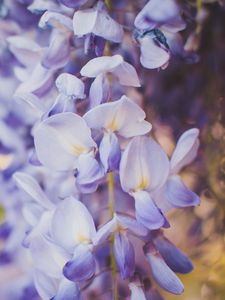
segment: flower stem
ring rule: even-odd
[[[202,7],[202,0],[196,0],[196,2],[197,10],[200,11]]]
[[[112,236],[110,242],[110,260],[112,276],[113,298],[114,300],[118,300],[117,280],[116,279],[117,274],[116,263],[114,253],[114,236]],[[108,205],[110,217],[112,218],[114,213],[114,177],[112,172],[111,172],[107,174],[108,184]]]
[[[197,12],[199,13],[200,12],[202,8],[202,3],[203,5],[202,0],[196,0],[196,4]],[[202,24],[200,23],[198,23],[196,29],[196,33],[199,35],[201,32],[202,28]]]

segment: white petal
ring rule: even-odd
[[[70,258],[69,254],[65,252],[65,251],[54,244],[50,242],[45,238],[42,236],[41,236],[34,238],[29,248],[33,262],[34,266],[38,269],[45,273],[47,275],[52,277],[59,278],[62,276],[62,271],[65,264]]]
[[[82,36],[91,33],[95,34],[97,36],[103,37],[104,39],[113,41],[118,43],[122,41],[123,35],[123,27],[110,17],[104,10],[99,10],[97,7],[92,9],[80,10],[75,13],[73,19],[74,35]],[[107,28],[107,30],[104,29]]]
[[[84,204],[72,197],[71,197],[62,201],[57,207],[52,220],[52,235],[54,239],[60,246],[69,251],[73,251],[75,246],[79,244],[87,244],[91,243],[92,239],[95,235],[96,231],[93,219],[91,215],[87,209]]]
[[[38,125],[34,130],[34,139],[35,147],[37,154],[38,158],[42,164],[50,168],[51,169],[60,171],[67,170],[72,170],[76,168],[77,163],[77,159],[81,153],[82,154],[87,153],[93,150],[96,145],[92,139],[90,130],[86,124],[83,118],[75,114],[67,112],[55,115],[47,119]]]
[[[73,19],[73,26],[74,34],[80,36],[86,35],[87,34],[93,32],[93,31],[98,14],[97,10],[95,9],[87,9],[85,10],[79,10],[76,12],[75,13]]]
[[[66,73],[62,73],[57,77],[56,82],[56,86],[59,92],[60,93],[65,95],[69,97],[77,99],[77,98],[82,99],[85,97],[84,92],[84,84],[80,79],[75,76],[71,74]]]
[[[85,66],[81,69],[80,74],[83,76],[92,78],[97,76],[102,73],[111,72],[112,72],[112,70],[120,65],[123,61],[123,60],[122,56],[118,55],[113,55],[115,56],[103,56],[91,59]]]
[[[28,93],[43,94],[47,91],[48,91],[52,83],[52,78],[53,74],[52,70],[44,68],[39,62],[35,67],[31,74],[30,74],[28,79],[26,81],[19,85],[15,93]]]
[[[11,36],[7,38],[7,42],[9,43],[9,49],[24,66],[32,66],[40,59],[41,55],[41,47],[34,41],[25,37],[19,36]]]
[[[38,27],[44,28],[49,25],[53,27],[59,28],[63,26],[66,30],[68,30],[73,31],[73,27],[72,20],[68,17],[60,13],[48,11],[46,11],[41,17],[38,25],[40,26]]]
[[[151,124],[144,120],[146,116],[144,111],[140,107],[125,96],[122,96],[119,100],[114,102],[101,104],[102,105],[97,106],[85,114],[84,117],[89,127],[95,129],[100,129],[104,128],[109,132],[116,132],[120,135],[127,138],[134,136],[139,135],[145,134],[151,130]]]
[[[165,182],[168,176],[169,172],[169,161],[165,153],[159,144],[158,144],[151,138],[143,136],[133,138],[128,145],[123,153],[120,165],[120,177],[121,185],[124,191],[129,192],[142,190],[146,190],[151,191],[162,186]]]
[[[41,299],[46,300],[52,299],[55,295],[57,292],[59,281],[59,279],[50,277],[45,274],[45,273],[40,271],[40,270],[35,269],[33,275],[34,283],[39,295],[41,296]]]
[[[157,27],[162,24],[168,23],[172,21],[178,17],[180,13],[180,9],[175,0],[165,0],[162,2],[157,1],[159,0],[151,0],[147,2],[147,3],[139,13],[136,18],[135,21],[135,25],[137,28],[144,29],[152,29],[157,26]]]
[[[130,282],[132,283],[129,283],[129,287],[131,291],[131,296],[130,300],[146,300],[146,299],[143,289],[139,286],[134,283]]]
[[[15,172],[13,176],[19,188],[20,187],[21,188],[38,203],[44,208],[48,209],[52,209],[54,206],[47,197],[45,193],[43,191],[38,183],[34,178],[27,174],[22,172]]]
[[[141,87],[140,82],[137,73],[134,67],[130,64],[126,62],[123,62],[112,71],[112,73],[118,77],[120,84],[127,86]]]
[[[117,227],[117,220],[115,215],[110,221],[105,224],[99,229],[94,237],[93,241],[94,245],[97,245],[107,240],[111,234]]]
[[[122,41],[123,37],[123,30],[122,26],[109,16],[106,12],[102,10],[103,11],[98,11],[98,13],[95,25],[93,32],[95,35],[100,36],[107,40],[113,41],[114,42],[119,43]]]
[[[140,44],[141,52],[140,61],[143,66],[150,69],[154,69],[162,67],[167,64],[170,58],[170,54],[169,54],[168,50],[166,50],[157,45],[154,41],[150,36],[146,35],[146,36],[140,39]]]

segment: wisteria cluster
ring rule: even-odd
[[[170,158],[154,136],[154,125],[148,120],[139,94],[146,84],[143,70],[150,69],[165,70],[172,59],[186,63],[196,63],[199,57],[192,50],[190,38],[185,44],[181,33],[186,27],[184,7],[174,0],[125,1],[65,0],[11,0],[0,3],[0,54],[1,76],[0,123],[1,215],[0,238],[5,244],[0,253],[0,261],[6,263],[14,260],[23,270],[23,274],[4,288],[5,299],[15,300],[36,299],[72,300],[101,299],[159,300],[164,298],[157,289],[157,285],[162,289],[173,294],[181,294],[185,288],[176,273],[189,273],[193,268],[191,260],[163,234],[170,225],[168,213],[171,209],[196,206],[200,204],[200,198],[184,184],[180,175],[181,170],[196,158],[199,145],[199,130],[195,128],[188,129],[180,137]],[[204,16],[197,16],[203,23]]]

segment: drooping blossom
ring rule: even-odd
[[[152,197],[154,191],[160,188],[167,180],[169,172],[169,161],[167,156],[159,144],[155,142],[152,138],[143,136],[144,137],[139,136],[132,139],[123,153],[120,165],[120,178],[122,189],[130,194],[135,200],[136,218],[141,223],[151,230],[159,228],[162,226],[167,226],[167,222],[165,218]]]
[[[139,43],[141,52],[140,61],[143,66],[150,69],[162,68],[162,69],[166,68],[169,62],[171,55],[176,54],[183,55],[184,49],[179,45],[180,39],[177,33],[185,28],[186,25],[181,16],[181,10],[176,1],[174,0],[166,0],[160,3],[156,0],[150,0],[139,13],[136,18],[134,24],[137,29],[135,32],[134,36]]]

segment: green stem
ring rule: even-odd
[[[114,236],[112,236],[110,242],[110,249],[111,247],[110,256],[110,261],[112,273],[112,280],[113,298],[114,300],[118,300],[119,298],[117,287],[117,279],[116,281],[117,272],[116,263],[114,253]],[[107,177],[108,181],[108,206],[110,217],[111,218],[113,218],[114,210],[114,177],[112,172],[110,172]]]
[[[202,3],[203,5],[202,0],[196,0],[197,13],[198,12],[199,13],[202,8]],[[200,23],[198,23],[196,29],[196,33],[199,35],[201,32],[202,28],[202,24]]]
[[[109,11],[112,9],[112,5],[111,0],[105,0],[106,5]]]
[[[202,7],[202,0],[196,0],[197,10],[200,11]]]

